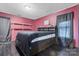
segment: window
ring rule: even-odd
[[[58,33],[59,31],[59,37],[66,38],[70,38],[70,31],[69,33],[70,29],[70,21],[63,21],[65,22],[61,22],[58,26],[59,30]]]
[[[73,12],[69,13],[60,15],[57,16],[57,33],[56,34],[58,35],[56,35],[62,43],[63,46],[68,46],[71,42],[73,39],[73,14],[74,16]]]

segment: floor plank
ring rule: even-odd
[[[70,48],[66,48],[60,51],[55,50],[52,45],[51,47],[50,45],[50,47],[43,51],[37,54],[37,56],[79,56],[79,48],[73,48],[75,49],[72,48],[68,49]],[[0,46],[0,56],[20,56],[15,46],[15,43],[14,42],[2,43],[1,41]]]
[[[15,43],[14,42],[10,42],[8,43],[0,43],[0,56],[19,56],[19,53],[17,51],[15,47]]]

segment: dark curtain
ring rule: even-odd
[[[8,37],[10,30],[10,18],[0,16],[0,42],[4,41],[8,41],[7,37]]]
[[[60,43],[60,46],[64,47],[68,46],[73,39],[73,12],[65,14],[61,15],[58,15],[57,18],[57,32],[56,32],[58,39]]]

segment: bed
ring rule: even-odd
[[[53,42],[52,44],[54,37],[55,39],[55,32],[51,31],[22,31],[24,32],[19,32],[16,37],[16,48],[20,48],[18,49],[24,54],[22,55],[27,55],[28,56],[37,54],[44,50],[53,44]]]

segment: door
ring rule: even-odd
[[[10,19],[5,17],[0,16],[0,42],[4,41],[8,41],[7,36],[9,35],[10,27]]]

